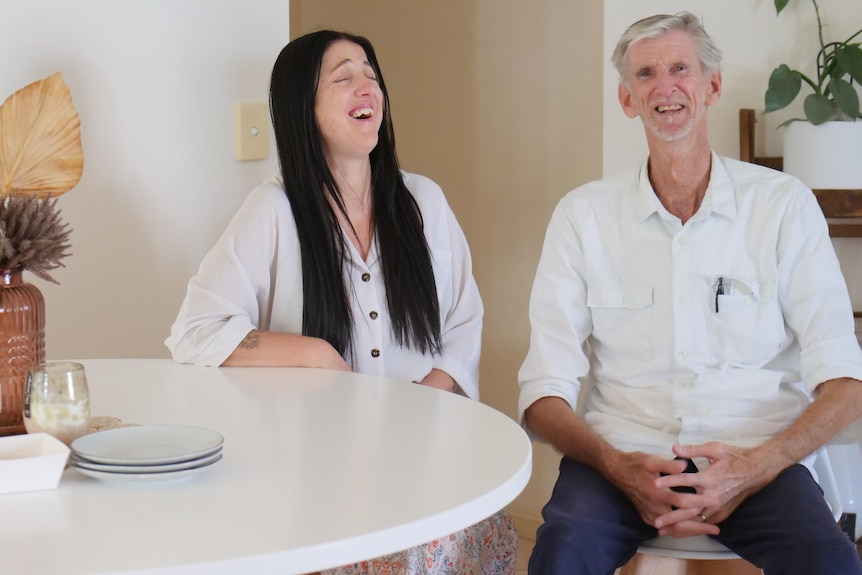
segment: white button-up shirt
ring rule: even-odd
[[[178,362],[217,366],[222,363],[252,329],[298,334],[302,331],[303,291],[300,253],[294,218],[280,177],[272,177],[252,191],[189,283],[186,297],[166,343]],[[353,316],[353,348],[345,359],[354,371],[418,382],[435,367],[451,375],[468,396],[478,399],[478,366],[480,354],[483,307],[472,273],[471,257],[465,237],[439,186],[424,176],[403,172],[404,181],[419,205],[430,250],[439,303],[443,349],[441,355],[431,356],[398,345],[393,338],[377,244],[373,242],[366,261],[350,243],[346,272],[349,298]]]
[[[807,407],[818,384],[837,377],[862,378],[862,352],[856,339],[849,296],[830,240],[825,219],[811,191],[791,176],[713,154],[710,182],[699,211],[684,225],[661,205],[647,177],[647,166],[575,189],[559,202],[549,225],[530,300],[531,344],[520,372],[519,416],[535,401],[548,395],[562,398],[580,411],[588,425],[617,449],[670,456],[673,443],[694,444],[715,440],[742,447],[758,446],[787,427]],[[577,405],[582,383],[588,384],[581,407]]]

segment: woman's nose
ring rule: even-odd
[[[359,82],[357,86],[356,91],[357,95],[361,96],[365,96],[371,94],[377,87],[377,83],[371,79],[363,77]]]

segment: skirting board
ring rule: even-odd
[[[520,538],[535,541],[537,529],[543,522],[540,517],[520,515],[515,513],[511,513],[514,524]]]

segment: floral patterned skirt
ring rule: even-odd
[[[510,514],[504,510],[464,530],[404,551],[338,568],[321,571],[322,575],[514,575],[517,557],[518,537]]]

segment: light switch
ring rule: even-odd
[[[264,159],[268,157],[269,130],[270,120],[267,103],[239,103],[236,108],[236,157],[237,161],[243,161]]]

